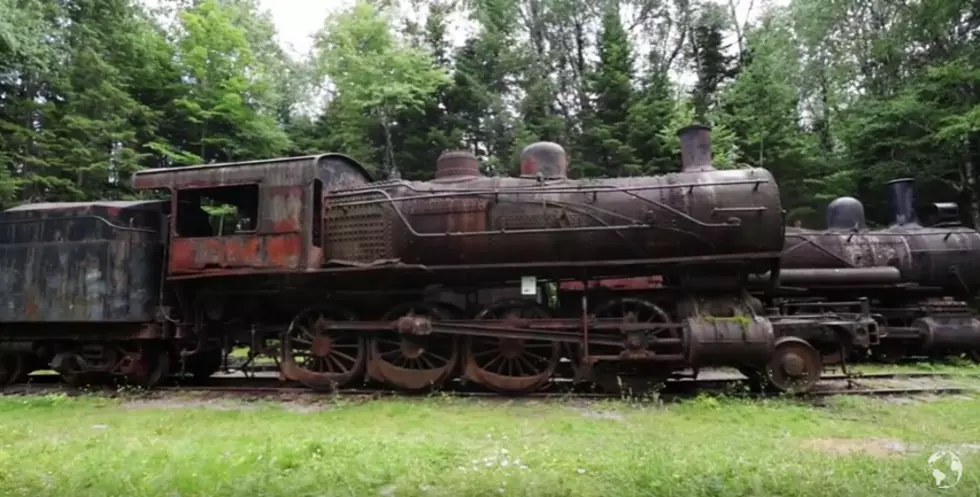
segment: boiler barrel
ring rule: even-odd
[[[723,255],[737,260],[744,255],[777,254],[782,250],[784,229],[778,185],[765,168],[716,171],[697,171],[645,177],[579,180],[530,178],[477,178],[448,182],[396,182],[329,199],[325,227],[324,259],[372,264],[380,260],[396,260],[406,265],[491,267],[496,264],[519,264],[523,266],[598,261],[611,266],[617,262],[677,258],[699,263]],[[771,260],[761,259],[750,269],[761,273],[771,268]]]
[[[783,243],[781,207],[777,185],[768,171],[758,169],[683,173],[652,177],[593,180],[562,180],[538,186],[524,178],[488,178],[465,183],[465,189],[501,192],[493,195],[472,195],[459,184],[458,196],[435,200],[421,198],[402,202],[410,227],[391,219],[399,243],[397,255],[401,260],[425,265],[519,263],[567,261],[606,261],[748,254],[781,251]],[[402,188],[395,195],[417,196],[417,192]],[[414,189],[426,191],[427,187],[417,183]]]
[[[798,229],[787,229],[785,247],[781,260],[781,277],[784,282],[802,282],[814,280],[824,283],[861,284],[865,278],[872,280],[878,277],[875,272],[861,273],[860,269],[896,268],[900,272],[902,281],[924,286],[967,293],[980,287],[980,235],[973,229],[962,227],[922,227],[915,224],[894,228],[859,232],[839,231],[822,232]],[[828,271],[836,269],[847,270],[849,275],[832,275]],[[894,274],[894,269],[884,269],[881,274]],[[882,283],[891,282],[892,276],[883,277]]]

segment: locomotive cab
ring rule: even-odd
[[[168,273],[173,277],[291,271],[319,268],[322,261],[323,192],[328,189],[365,184],[371,180],[367,172],[352,159],[336,154],[294,157],[256,161],[146,170],[135,172],[132,185],[138,189],[162,190],[170,193],[173,212],[169,228]]]

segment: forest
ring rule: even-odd
[[[514,174],[521,148],[537,139],[555,141],[567,149],[572,177],[602,177],[668,173],[679,169],[678,128],[694,122],[712,125],[716,167],[762,166],[776,174],[789,221],[822,227],[824,206],[834,197],[848,194],[863,199],[870,222],[886,222],[885,181],[914,176],[920,202],[958,201],[965,223],[980,220],[980,2],[957,0],[713,0],[359,0],[325,18],[308,54],[293,55],[282,47],[271,16],[254,0],[177,0],[149,5],[131,0],[0,0],[0,208],[28,202],[135,198],[127,183],[135,170],[338,151],[355,158],[381,178],[429,179],[442,150],[469,149],[479,156],[488,174]]]

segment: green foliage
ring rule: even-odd
[[[387,172],[395,169],[391,129],[395,125],[394,118],[398,113],[408,110],[422,110],[428,98],[449,80],[445,70],[435,65],[430,54],[399,42],[392,33],[386,11],[380,11],[366,1],[358,1],[352,8],[335,15],[328,20],[323,31],[317,35],[317,62],[324,76],[329,78],[337,93],[336,97],[345,103],[343,108],[355,113],[367,113],[371,118],[356,121],[362,125],[378,123],[384,134],[384,165]],[[355,132],[342,141],[358,147]]]
[[[677,103],[675,99],[676,90],[670,81],[665,71],[658,70],[649,75],[634,103],[629,109],[627,120],[628,138],[635,151],[637,160],[642,166],[642,172],[649,174],[659,174],[677,170],[677,163],[674,151],[679,150],[676,135],[669,133],[660,133],[664,126],[671,122]]]
[[[712,125],[712,139],[711,146],[714,166],[719,169],[731,169],[737,167],[736,161],[737,155],[735,133],[724,124],[719,122],[712,124],[711,115],[707,116],[706,122],[701,122],[696,116],[697,111],[694,99],[688,98],[680,98],[677,102],[670,119],[660,130],[658,134],[659,139],[665,144],[664,149],[674,158],[677,165],[675,170],[679,170],[681,150],[677,136],[677,132],[684,127],[694,123]]]
[[[196,154],[195,162],[247,160],[277,156],[289,146],[289,139],[276,122],[274,110],[269,108],[272,77],[268,60],[259,55],[257,43],[251,36],[245,21],[251,16],[237,4],[225,4],[215,0],[203,0],[179,14],[180,25],[176,41],[176,55],[179,70],[184,80],[189,82],[183,96],[175,100],[175,117],[183,122],[190,142],[184,145],[184,150]]]
[[[276,41],[276,26],[257,0],[184,0],[151,11],[135,0],[0,0],[0,206],[29,201],[131,197],[125,181],[136,169],[333,151],[352,155],[382,177],[394,170],[409,179],[429,179],[441,151],[460,148],[475,152],[489,174],[515,174],[521,149],[535,140],[555,140],[567,149],[573,176],[614,176],[664,173],[679,169],[678,129],[695,121],[713,125],[713,153],[718,167],[761,166],[774,172],[790,219],[820,226],[825,203],[842,194],[861,197],[871,222],[885,221],[883,182],[901,175],[917,178],[920,202],[956,200],[974,220],[980,219],[980,48],[975,4],[967,0],[930,0],[869,5],[859,0],[795,0],[734,19],[726,4],[704,0],[667,3],[654,0],[362,0],[326,19],[308,59],[287,55]],[[464,17],[472,29],[460,35]],[[396,13],[409,10],[418,14],[409,18]]]
[[[710,111],[714,108],[717,92],[732,73],[733,57],[726,52],[728,48],[723,41],[729,30],[727,17],[720,4],[706,2],[699,5],[700,9],[695,23],[691,28],[691,42],[689,46],[690,58],[697,77],[697,82],[691,94],[696,117],[701,120],[706,119]]]
[[[580,139],[583,149],[583,167],[581,172],[587,176],[604,176],[611,177],[627,175],[631,172],[638,172],[638,166],[635,162],[635,152],[630,141],[630,128],[629,113],[633,103],[633,66],[632,53],[628,37],[620,18],[620,13],[614,2],[604,10],[602,21],[602,30],[598,40],[599,62],[595,70],[588,75],[587,87],[594,96],[590,111],[584,118],[585,128]]]

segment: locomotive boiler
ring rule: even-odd
[[[849,334],[864,334],[872,323],[866,313],[770,315],[745,290],[749,276],[777,275],[785,231],[778,187],[765,169],[716,170],[711,164],[709,128],[694,125],[681,131],[682,171],[661,176],[580,180],[568,179],[566,153],[554,143],[531,144],[522,153],[520,177],[485,177],[472,154],[451,151],[440,158],[433,181],[374,180],[355,160],[336,154],[148,170],[133,174],[133,187],[165,194],[169,199],[121,205],[102,203],[27,206],[0,214],[0,249],[10,263],[2,285],[0,367],[35,363],[50,364],[70,382],[102,373],[151,386],[171,372],[205,377],[217,370],[224,352],[236,344],[278,359],[283,377],[316,388],[336,388],[367,380],[409,390],[431,389],[461,378],[510,395],[547,386],[566,357],[577,380],[610,384],[610,378],[659,383],[679,368],[718,365],[766,369],[782,389],[808,388],[820,373],[813,347],[796,335],[806,330],[844,329]],[[574,303],[552,298],[555,283],[654,273],[664,276],[657,293],[641,298],[599,299],[587,293]]]
[[[632,273],[653,267],[664,268],[676,278],[700,272],[719,280],[722,272],[733,276],[770,271],[783,244],[783,223],[778,188],[770,173],[763,169],[717,170],[711,165],[709,128],[694,125],[680,132],[684,165],[679,173],[648,177],[572,180],[567,178],[567,160],[563,148],[553,143],[532,144],[522,153],[520,177],[484,177],[476,157],[466,152],[451,152],[439,157],[434,181],[377,183],[327,194],[324,231],[326,264],[364,268],[394,260],[403,267],[438,273],[440,278],[462,278],[492,284],[527,275],[576,278]]]
[[[827,229],[822,231],[788,227],[780,275],[781,284],[787,292],[805,292],[808,297],[838,297],[842,294],[863,295],[871,299],[872,309],[883,326],[875,352],[880,358],[890,360],[907,355],[941,355],[967,353],[975,357],[980,346],[980,323],[968,305],[980,287],[980,235],[976,230],[960,225],[956,203],[937,203],[930,206],[933,224],[926,226],[920,224],[916,209],[913,179],[898,179],[887,183],[891,218],[888,228],[872,230],[867,228],[863,206],[859,200],[849,197],[838,198],[828,205],[826,215]]]

